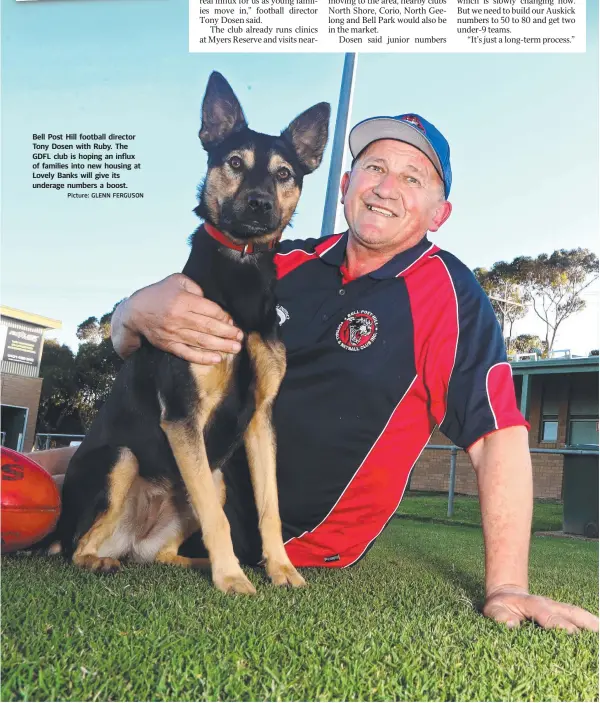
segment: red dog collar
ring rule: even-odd
[[[224,234],[208,223],[206,221],[203,226],[208,234],[221,244],[229,248],[242,253],[242,256],[254,253],[268,251],[274,248],[277,243],[277,238],[263,244],[250,242],[244,245],[237,244]]]

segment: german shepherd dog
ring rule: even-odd
[[[275,276],[274,247],[291,218],[299,198],[304,177],[319,166],[327,141],[330,106],[320,102],[294,119],[278,137],[249,130],[240,104],[226,80],[216,71],[210,77],[203,102],[200,140],[208,155],[208,168],[195,211],[205,222],[191,236],[191,252],[183,273],[200,285],[206,297],[218,303],[244,332],[244,343],[239,355],[226,355],[216,367],[200,367],[152,347],[147,341],[122,366],[110,395],[69,465],[63,488],[63,512],[57,529],[63,553],[79,566],[100,573],[118,569],[121,557],[186,566],[206,565],[206,560],[179,556],[178,549],[188,536],[200,528],[211,566],[213,582],[222,592],[255,593],[255,589],[243,572],[233,548],[229,524],[223,509],[226,494],[223,473],[235,449],[245,445],[257,510],[266,570],[274,585],[302,586],[305,582],[289,561],[283,544],[277,494],[275,441],[270,412],[286,368],[285,350],[279,336],[274,289]]]

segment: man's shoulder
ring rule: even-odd
[[[339,238],[339,233],[325,237],[319,238],[295,239],[283,239],[278,245],[276,253],[284,256],[298,251],[308,253],[308,254],[317,253],[317,246],[319,249],[326,248],[325,244],[331,240]]]
[[[470,298],[474,297],[479,299],[484,298],[487,302],[487,297],[480,285],[471,269],[456,256],[447,250],[439,249],[433,254],[442,261],[447,271],[457,296],[458,297],[466,296]]]

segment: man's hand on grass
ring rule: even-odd
[[[564,629],[571,634],[583,630],[599,631],[599,618],[579,607],[554,601],[545,597],[533,595],[522,589],[511,587],[500,587],[487,596],[483,609],[483,615],[504,624],[511,628],[517,627],[525,620],[531,620],[545,629],[554,628]]]
[[[486,600],[482,611],[485,616],[511,627],[517,627],[525,620],[531,620],[544,628],[562,628],[571,633],[584,629],[598,631],[599,622],[597,617],[579,607],[561,603],[528,593],[528,560],[532,520],[533,492],[532,470],[527,431],[522,425],[498,430],[480,439],[468,449],[478,480],[486,563]]]

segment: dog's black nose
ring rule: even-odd
[[[254,212],[258,214],[264,214],[271,211],[273,208],[273,200],[268,196],[258,193],[249,194],[248,201],[248,207]]]

